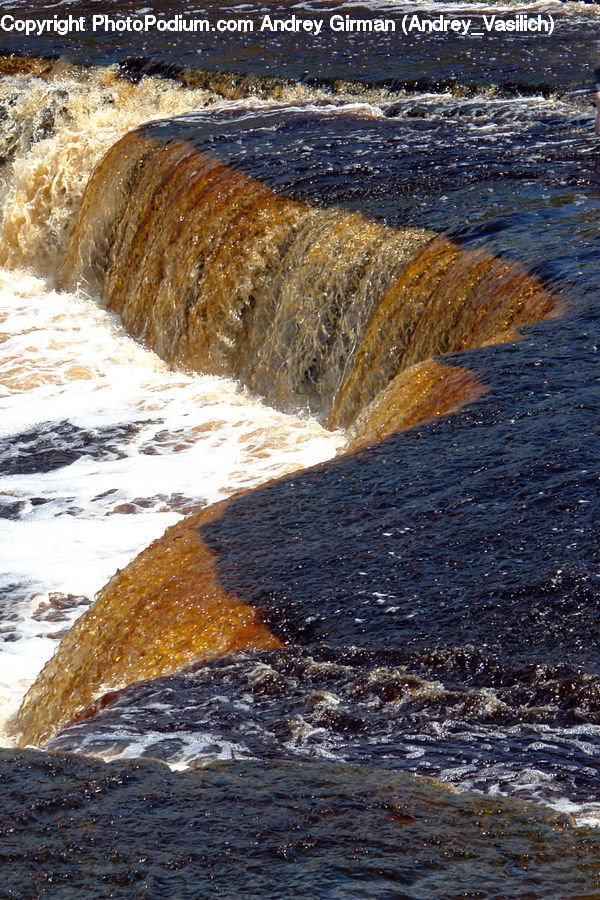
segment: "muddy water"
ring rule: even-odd
[[[104,36],[24,38],[4,33],[1,44],[22,54],[66,53],[72,62],[3,61],[0,83],[3,194],[1,352],[2,675],[6,714],[14,712],[28,685],[77,617],[85,616],[30,694],[20,724],[37,744],[77,716],[47,747],[112,757],[158,756],[175,769],[212,764],[207,771],[178,777],[152,763],[101,764],[5,751],[4,817],[19,824],[9,847],[18,885],[39,896],[68,895],[78,830],[86,821],[88,895],[198,895],[209,875],[227,897],[242,884],[264,896],[265,865],[283,890],[339,896],[440,896],[447,885],[486,896],[598,896],[596,831],[579,831],[547,807],[596,827],[598,820],[599,695],[597,529],[598,149],[587,87],[599,37],[595,7],[570,3],[535,6],[556,19],[553,38],[497,35],[485,38],[332,35],[301,42],[287,35]],[[188,606],[169,605],[159,542],[127,569],[128,560],[171,525],[187,542],[171,597],[227,597],[232,615],[204,618],[202,635]],[[216,824],[210,847],[191,842],[186,790],[206,793],[200,821]],[[281,316],[245,345],[243,304],[255,310],[266,296]],[[332,457],[345,438],[307,417],[308,406],[330,424],[357,422],[349,437],[358,451],[307,471],[303,468]],[[145,146],[129,184],[151,201],[120,211],[129,150]],[[175,329],[197,350],[199,374],[168,367],[188,362],[169,346]],[[168,363],[134,343],[101,304],[114,297],[129,331],[154,344]],[[260,379],[209,361],[260,357]],[[183,168],[155,166],[150,153],[183,149]],[[452,795],[409,774],[428,775],[480,795]],[[182,304],[187,320],[159,315],[161,297]],[[105,814],[120,826],[105,847],[103,784],[111,788]],[[212,503],[292,470],[289,476],[210,509]],[[121,268],[105,266],[118,246],[138,248]],[[234,374],[272,402],[268,405],[214,372]],[[203,276],[186,259],[193,240],[203,245]],[[197,165],[220,175],[209,188],[189,176]],[[480,7],[411,4],[429,15]],[[164,204],[163,188],[186,209],[177,244],[176,203]],[[321,15],[322,5],[289,5],[285,14]],[[348,414],[327,418],[341,396],[352,396]],[[382,785],[395,792],[392,812],[377,799]],[[132,779],[144,797],[124,813]],[[383,7],[347,7],[344,14],[381,15]],[[237,647],[244,650],[208,661],[191,658]],[[123,569],[95,605],[90,602],[118,567]],[[303,838],[271,844],[265,834],[294,834]],[[385,15],[402,16],[407,6],[386,3]],[[46,9],[87,15],[76,3]],[[160,849],[142,834],[169,834]],[[132,836],[138,856],[133,875],[128,854]],[[219,5],[208,17],[240,14]],[[413,429],[394,435],[392,419]],[[56,291],[56,270],[71,294]],[[186,242],[191,212],[199,217]],[[111,4],[112,15],[134,8]]]

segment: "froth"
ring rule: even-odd
[[[157,77],[145,77],[135,84],[119,76],[116,67],[76,67],[61,63],[56,65],[50,75],[22,74],[3,76],[0,81],[0,182],[5,198],[0,207],[0,265],[7,267],[28,267],[37,274],[52,275],[63,254],[73,220],[91,172],[108,149],[129,130],[145,122],[172,117],[203,108],[222,105],[233,107],[248,104],[254,108],[272,103],[323,102],[332,100],[329,93],[294,84],[281,87],[271,101],[252,96],[233,104],[215,91]],[[336,100],[381,116],[379,108],[362,102],[357,105],[353,96],[341,91]],[[373,91],[371,99],[379,101],[391,99],[386,91]]]
[[[156,78],[145,78],[137,84],[118,78],[115,69],[77,69],[66,67],[64,72],[49,80],[27,75],[4,77],[0,82],[0,108],[5,115],[0,134],[0,156],[10,161],[2,174],[6,198],[3,202],[0,253],[0,264],[7,266],[30,266],[37,272],[51,273],[64,247],[71,222],[91,171],[106,150],[129,129],[146,121],[177,115],[215,102],[217,96],[203,89],[189,90],[182,85]]]
[[[0,629],[5,642],[0,648],[0,695],[8,712],[14,712],[24,691],[53,650],[62,632],[86,607],[91,597],[113,574],[188,509],[216,501],[234,491],[334,456],[342,435],[328,433],[312,420],[280,414],[248,396],[234,382],[219,378],[173,372],[153,354],[126,337],[115,318],[82,295],[56,293],[43,281],[26,274],[0,272],[0,366],[1,394],[0,453],[4,475],[0,479],[0,541],[4,574],[0,580]],[[62,626],[56,626],[57,615],[35,615],[42,602],[60,609]]]

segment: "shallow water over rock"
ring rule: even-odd
[[[107,764],[70,756],[0,751],[1,805],[4,822],[0,858],[7,860],[4,888],[15,895],[73,896],[73,869],[78,873],[77,891],[89,897],[161,897],[167,892],[186,899],[216,893],[224,897],[285,897],[294,892],[335,898],[383,895],[422,898],[434,896],[460,897],[475,891],[480,897],[539,897],[553,895],[597,896],[599,839],[595,832],[573,828],[567,817],[530,805],[473,795],[457,795],[431,781],[401,774],[323,764],[307,765],[255,762],[217,764],[182,776],[150,761]]]

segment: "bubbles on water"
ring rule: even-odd
[[[4,194],[1,210],[0,264],[14,266],[24,265],[50,275],[65,248],[71,223],[93,167],[113,143],[129,129],[145,121],[170,116],[215,102],[215,95],[203,89],[189,90],[182,85],[158,78],[145,78],[138,85],[117,77],[117,68],[83,68],[58,63],[50,78],[21,73],[0,79],[0,110],[3,114],[0,130],[0,181]]]
[[[14,712],[26,686],[52,652],[68,621],[55,625],[59,611],[71,623],[113,573],[186,512],[272,477],[330,458],[342,442],[341,434],[331,434],[311,420],[281,414],[252,399],[231,380],[172,372],[165,363],[126,337],[115,318],[83,296],[54,293],[46,283],[30,275],[0,272],[0,376],[3,386],[0,396],[0,541],[3,559],[0,589],[7,592],[1,606],[0,631],[0,690],[7,712]]]
[[[264,651],[196,665],[188,672],[135,685],[101,699],[90,711],[96,714],[66,729],[47,744],[50,749],[82,752],[109,758],[160,757],[176,769],[202,766],[216,759],[266,759],[325,760],[406,770],[439,778],[463,790],[476,789],[484,793],[516,796],[580,815],[587,821],[598,803],[596,771],[600,748],[600,727],[592,722],[560,723],[568,701],[540,706],[533,686],[529,693],[513,672],[514,685],[466,689],[453,685],[450,677],[424,678],[411,674],[411,666],[382,664],[382,659],[351,660],[325,652],[324,656],[290,648],[283,651]],[[556,672],[548,674],[556,694],[568,694],[569,681]],[[570,703],[578,705],[575,692]]]

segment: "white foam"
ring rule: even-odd
[[[157,356],[128,338],[115,318],[86,296],[54,292],[45,281],[26,274],[0,270],[0,454],[6,455],[22,455],[29,447],[19,443],[19,435],[48,430],[48,443],[57,449],[72,450],[72,438],[60,431],[76,428],[75,440],[88,441],[79,458],[53,471],[0,475],[0,504],[20,510],[17,518],[0,518],[0,639],[0,699],[4,707],[0,730],[17,708],[24,691],[56,647],[58,636],[86,607],[86,602],[118,569],[180,517],[187,506],[213,502],[272,477],[331,458],[344,438],[326,431],[311,419],[284,415],[253,399],[232,380],[171,371]],[[61,621],[39,612],[53,602],[69,607],[60,611]],[[81,595],[80,601],[63,601],[54,595]]]

